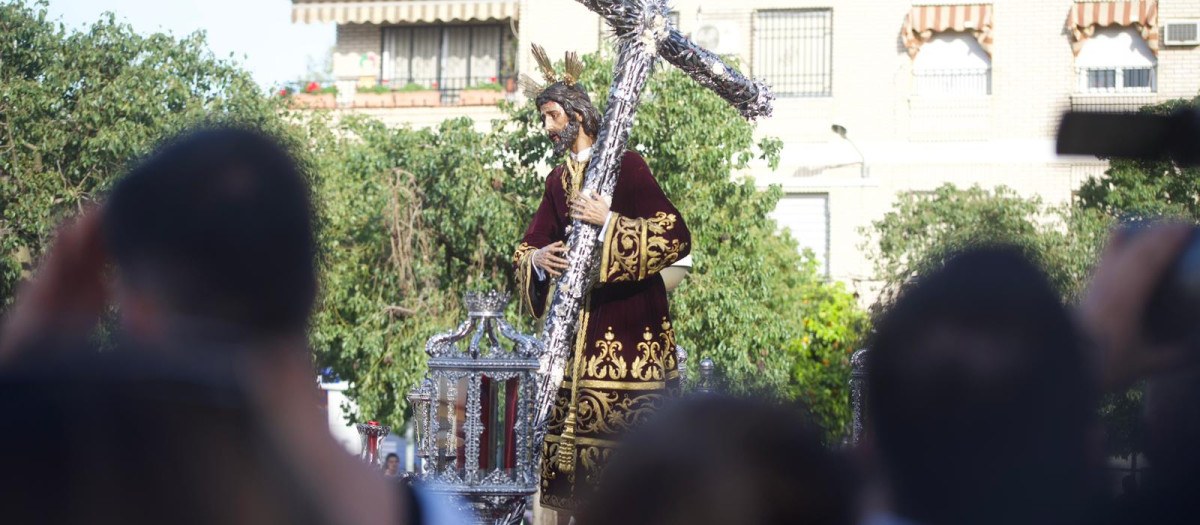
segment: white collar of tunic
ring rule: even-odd
[[[573,152],[570,153],[571,158],[576,162],[584,162],[589,160],[592,153],[593,147],[589,147],[584,149],[577,153]]]

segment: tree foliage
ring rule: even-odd
[[[15,285],[30,271],[58,220],[100,196],[122,172],[166,138],[200,124],[233,123],[258,127],[288,143],[312,182],[319,228],[321,293],[310,333],[317,365],[349,383],[362,416],[398,426],[405,422],[406,394],[425,369],[424,342],[431,334],[454,327],[462,319],[461,294],[467,290],[512,289],[510,257],[539,201],[550,149],[532,105],[503,105],[502,117],[485,133],[467,119],[450,120],[432,129],[390,128],[366,117],[336,119],[322,112],[290,113],[233,63],[213,57],[202,36],[138,35],[109,15],[84,31],[69,31],[46,18],[44,6],[0,5],[0,165],[0,298],[9,305]],[[802,395],[833,425],[844,424],[844,356],[863,329],[851,295],[828,283],[767,216],[780,198],[780,190],[758,191],[751,180],[732,177],[758,155],[774,165],[781,144],[776,139],[754,143],[752,130],[727,104],[674,69],[656,72],[648,85],[629,146],[642,153],[665,190],[680,209],[693,233],[694,272],[671,299],[681,342],[698,359],[713,357],[726,390],[799,396],[809,384],[813,393]],[[612,76],[612,59],[589,55],[586,83],[601,106]],[[532,332],[532,320],[522,319],[517,326]]]
[[[1174,216],[1200,220],[1200,167],[1181,168],[1167,159],[1133,159],[1111,158],[1109,167],[1103,176],[1090,178],[1083,183],[1079,191],[1080,207],[1097,210],[1114,217],[1139,216]],[[1191,100],[1177,99],[1142,108],[1141,112],[1147,114],[1166,115],[1183,108],[1200,109],[1200,95]]]
[[[0,97],[0,295],[1,307],[11,303],[14,287],[30,271],[58,222],[104,192],[135,160],[152,150],[160,141],[185,129],[207,123],[237,123],[255,126],[280,136],[302,154],[303,133],[286,125],[274,102],[263,96],[249,75],[232,62],[216,58],[208,49],[202,32],[179,38],[162,34],[141,36],[109,14],[84,31],[68,31],[59,23],[47,20],[45,9],[18,4],[0,5]],[[300,159],[308,166],[308,156],[301,154]]]
[[[800,306],[802,317],[797,336],[788,345],[791,373],[789,384],[789,395],[803,403],[815,421],[824,429],[826,442],[831,445],[840,443],[848,434],[852,418],[849,385],[851,371],[850,358],[855,350],[860,349],[869,328],[869,319],[858,303],[858,297],[846,291],[841,283],[812,283],[801,288]],[[801,275],[817,276],[817,261],[810,257],[804,263],[809,266]]]
[[[909,283],[942,264],[949,253],[981,243],[1004,243],[1019,246],[1038,264],[1060,290],[1065,304],[1073,304],[1082,290],[1115,221],[1127,215],[1182,215],[1196,218],[1189,209],[1195,193],[1186,193],[1195,180],[1183,181],[1175,179],[1193,177],[1187,170],[1179,170],[1168,162],[1139,162],[1115,159],[1104,177],[1086,181],[1080,203],[1072,206],[1046,207],[1039,198],[1023,198],[1004,186],[991,190],[974,187],[963,190],[947,184],[931,194],[902,194],[893,209],[872,226],[877,244],[867,247],[887,290],[876,309],[881,308]],[[1106,395],[1102,399],[1098,410],[1106,429],[1105,449],[1109,454],[1126,456],[1141,449],[1139,417],[1143,393],[1139,387]]]
[[[466,290],[510,289],[512,280],[509,265],[514,241],[525,231],[518,218],[530,215],[540,196],[541,181],[530,174],[508,174],[499,166],[497,136],[478,133],[468,119],[447,120],[436,129],[389,128],[374,120],[353,118],[338,124],[338,140],[323,157],[322,180],[316,192],[326,212],[322,244],[326,259],[321,306],[313,322],[312,341],[318,363],[352,385],[349,395],[358,402],[361,415],[399,426],[404,421],[405,395],[424,373],[424,341],[433,334],[456,326],[463,316],[461,297]]]
[[[909,192],[899,194],[892,209],[862,232],[867,239],[862,248],[874,264],[877,277],[885,283],[876,309],[885,307],[909,284],[944,264],[948,256],[973,246],[988,244],[1007,244],[1017,246],[1039,265],[1066,300],[1076,297],[1090,271],[1107,232],[1108,220],[1094,211],[1047,205],[1038,197],[1024,197],[1004,185],[989,190],[976,185],[963,190],[952,184],[945,184],[931,193]]]
[[[468,120],[446,122],[437,130],[390,129],[363,119],[346,127],[339,169],[325,171],[327,186],[319,191],[328,210],[356,210],[357,219],[331,217],[328,250],[344,263],[328,268],[328,300],[314,332],[322,361],[356,386],[351,393],[366,414],[400,414],[404,393],[420,371],[422,343],[431,333],[452,327],[461,314],[458,297],[466,288],[512,287],[508,259],[538,204],[544,172],[555,162],[533,106],[503,104],[504,114],[488,134],[473,132]],[[728,105],[675,70],[656,72],[649,84],[628,147],[642,153],[666,192],[680,209],[693,234],[694,271],[670,299],[681,343],[691,351],[694,362],[712,356],[726,390],[788,395],[793,365],[800,354],[789,350],[789,341],[799,339],[803,316],[819,317],[817,297],[851,296],[820,279],[813,264],[804,264],[793,242],[778,233],[767,215],[779,198],[778,190],[759,192],[750,180],[733,181],[732,175],[755,156],[752,129]],[[601,109],[612,72],[612,59],[591,55],[584,79]],[[421,211],[403,217],[419,217],[405,235],[396,235],[397,202]],[[762,141],[756,153],[769,159],[777,157],[778,141]],[[411,190],[400,184],[383,185],[382,180],[408,180]],[[531,331],[532,323],[523,319],[522,327]],[[818,396],[813,401],[835,402]]]

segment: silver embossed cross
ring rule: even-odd
[[[606,20],[615,33],[618,49],[614,80],[610,88],[608,103],[595,148],[584,178],[583,189],[597,190],[604,196],[612,196],[636,110],[636,106],[655,60],[660,56],[688,74],[700,84],[714,91],[737,109],[747,120],[770,115],[772,96],[764,83],[746,78],[711,52],[700,47],[680,34],[667,20],[667,0],[577,0]],[[562,381],[578,327],[577,322],[586,297],[595,283],[600,252],[597,248],[598,227],[575,219],[568,241],[568,267],[561,277],[549,309],[542,337],[546,352],[540,358],[541,375],[538,381],[538,406],[534,421],[537,431],[534,450],[539,455],[557,389]]]

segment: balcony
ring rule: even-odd
[[[1081,112],[1126,113],[1137,112],[1140,108],[1157,103],[1158,99],[1156,95],[1152,93],[1142,94],[1072,94],[1071,99],[1071,111]]]
[[[913,71],[913,93],[917,96],[960,97],[986,96],[991,94],[991,68],[972,68],[970,69],[921,69]]]
[[[320,83],[293,83],[286,86],[278,95],[288,97],[293,108],[304,109],[427,108],[440,107],[495,106],[499,101],[515,96],[516,81],[513,77],[466,78],[444,77],[438,78],[386,79],[373,86],[365,87],[359,79],[351,79]]]

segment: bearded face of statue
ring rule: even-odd
[[[541,115],[543,127],[548,134],[553,146],[555,157],[561,157],[573,146],[578,138],[581,129],[578,116],[572,117],[558,102],[548,101],[539,108]]]

